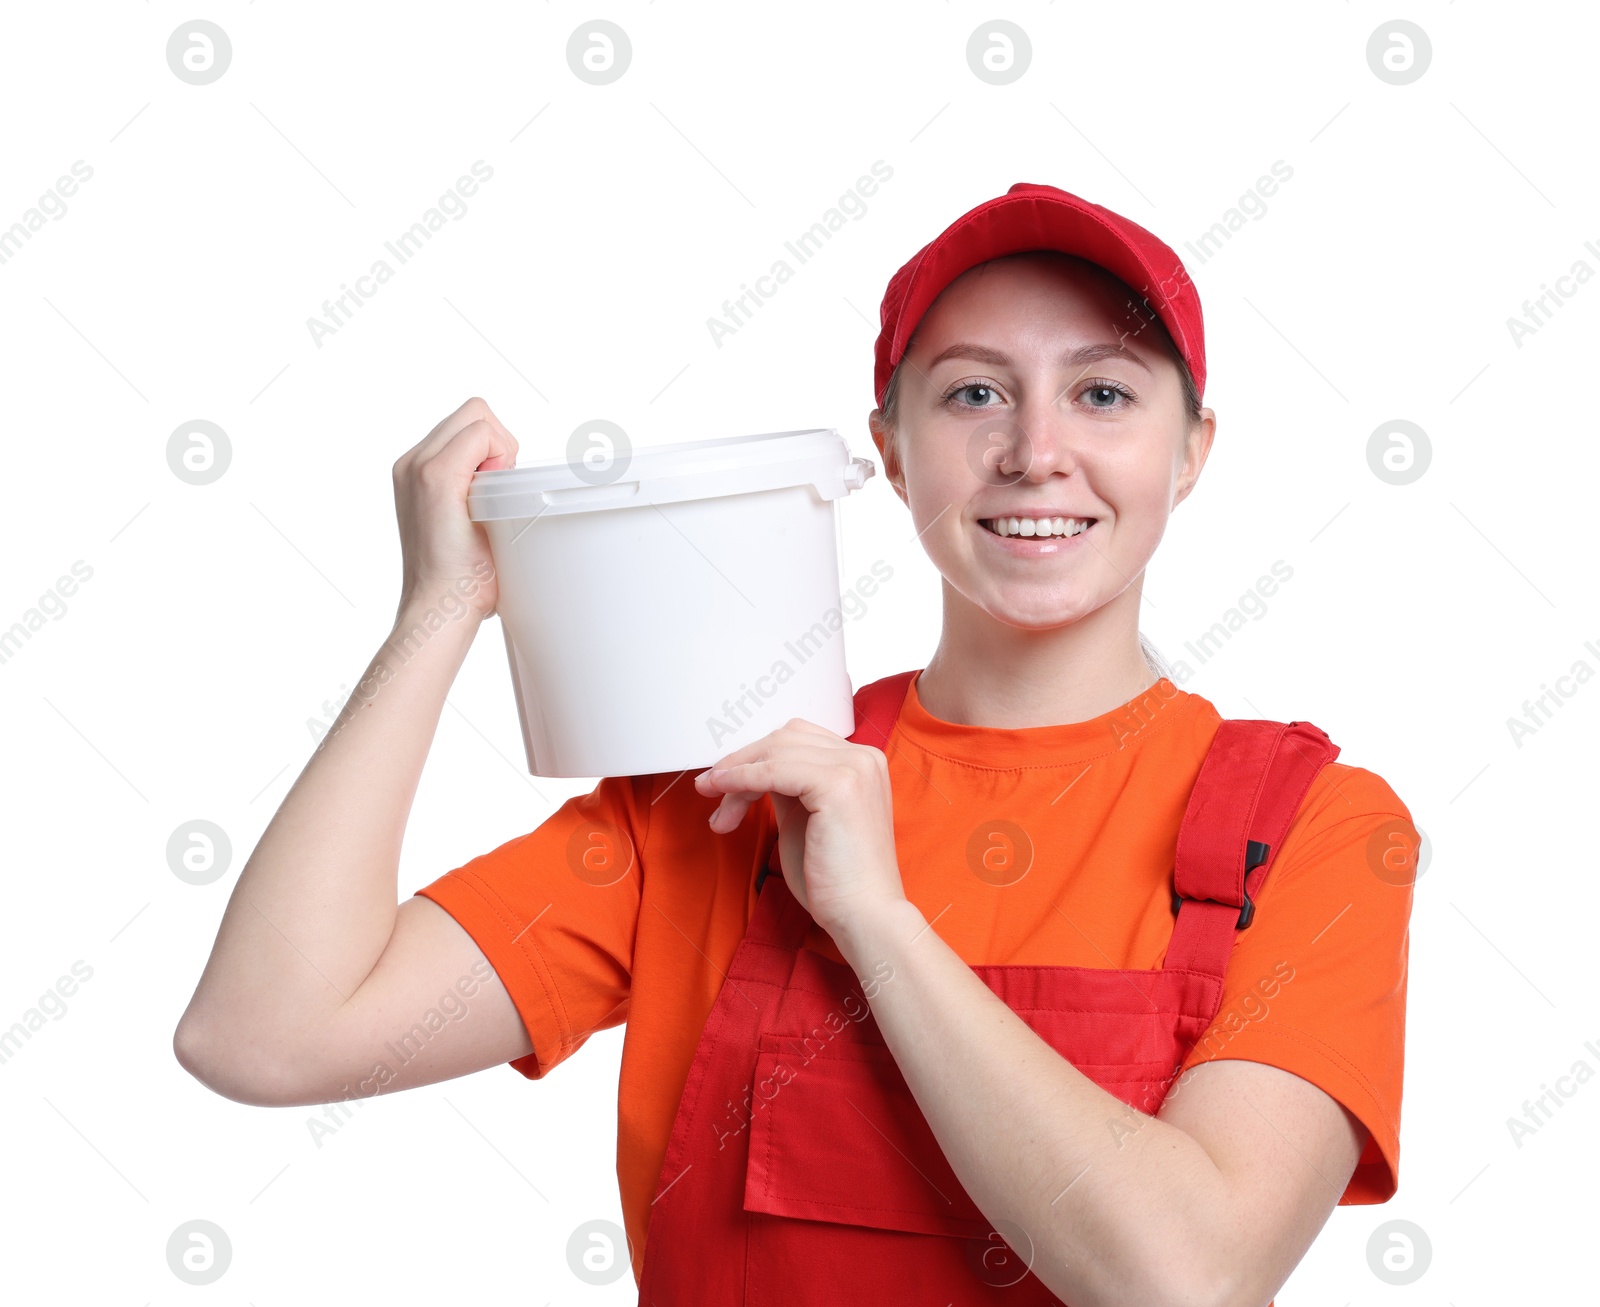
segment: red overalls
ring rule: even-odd
[[[875,982],[801,944],[812,921],[786,886],[774,844],[753,915],[703,1030],[687,1077],[652,1205],[640,1289],[640,1307],[732,1307],[739,1304],[1003,1304],[1014,1307],[1061,1303],[1027,1268],[1031,1249],[1010,1249],[958,1182],[878,1029],[866,998]],[[1186,1055],[1217,1014],[1236,930],[1247,925],[1269,863],[1314,777],[1340,750],[1310,723],[1224,720],[1191,792],[1177,844],[1174,900],[1180,908],[1163,967],[1155,970],[980,964],[973,971],[1050,1045],[1107,1092],[1145,1113],[1156,1113]],[[885,744],[914,671],[870,683],[855,695],[856,743]]]

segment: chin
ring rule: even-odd
[[[990,593],[979,605],[991,618],[1008,626],[1024,630],[1048,631],[1069,625],[1099,608],[1106,600],[1061,593],[1060,589],[1048,590],[1035,590],[1031,593]]]

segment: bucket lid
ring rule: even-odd
[[[469,517],[474,521],[518,519],[737,494],[811,484],[823,500],[837,499],[862,486],[877,470],[870,460],[852,456],[844,439],[834,429],[814,429],[710,439],[636,448],[609,467],[591,467],[565,459],[474,473],[468,492]]]

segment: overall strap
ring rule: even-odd
[[[1309,722],[1230,719],[1222,721],[1199,773],[1186,808],[1176,847],[1173,901],[1177,919],[1164,964],[1168,968],[1182,968],[1223,976],[1238,930],[1248,928],[1254,913],[1254,899],[1314,778],[1340,751],[1324,732]]]
[[[920,668],[883,677],[863,687],[854,695],[854,708],[857,720],[855,730],[848,738],[851,743],[869,744],[884,750],[906,698],[910,682]]]
[[[911,680],[919,668],[882,678],[861,688],[853,697],[856,728],[848,738],[850,742],[884,749],[897,719]],[[761,910],[761,887],[770,874],[782,882],[778,840],[775,835],[767,860],[758,874],[755,885],[758,901],[756,915],[752,918],[750,930],[788,948],[798,947],[811,923],[809,915],[790,894],[782,895],[785,902],[776,919]]]

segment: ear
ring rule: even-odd
[[[1209,454],[1215,434],[1216,421],[1213,409],[1201,408],[1201,420],[1190,427],[1185,437],[1184,458],[1181,466],[1173,504],[1174,508],[1186,498],[1197,481]]]
[[[868,425],[873,440],[882,460],[885,476],[901,499],[908,504],[894,433],[883,425],[883,416],[881,408],[875,408],[868,414]]]

